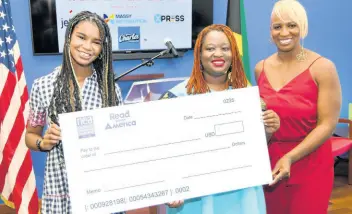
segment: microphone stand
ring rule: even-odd
[[[144,60],[142,63],[136,66],[124,73],[117,77],[114,78],[115,82],[117,81],[124,76],[139,68],[143,66],[147,66],[150,67],[154,64],[153,60],[159,57],[163,56],[168,53],[169,53],[171,49],[170,48],[165,50],[164,50],[160,52],[160,53],[148,60]]]

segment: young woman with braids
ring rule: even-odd
[[[62,65],[58,67],[51,73],[35,80],[32,87],[30,98],[30,111],[28,125],[26,135],[26,144],[31,149],[37,151],[47,152],[47,156],[44,179],[41,213],[68,214],[72,212],[70,202],[67,179],[65,164],[63,154],[59,123],[58,114],[66,112],[71,112],[113,106],[122,104],[121,93],[119,87],[115,84],[112,63],[111,38],[109,28],[102,18],[95,14],[87,11],[83,11],[74,16],[69,22],[66,31]],[[46,132],[42,135],[45,124],[48,126]]]
[[[176,86],[164,94],[163,99],[220,91],[247,87],[247,82],[235,38],[231,29],[224,25],[212,25],[205,28],[198,36],[194,50],[194,63],[192,73],[190,78]],[[243,214],[247,213],[254,214],[262,214],[266,213],[265,208],[264,194],[261,186],[248,188],[209,196],[187,200],[182,207],[183,201],[176,201],[168,204],[168,214],[221,214],[225,213],[234,214]],[[271,110],[266,110],[263,115],[263,119],[268,138],[280,127],[278,115]]]

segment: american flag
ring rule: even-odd
[[[9,0],[0,0],[0,165],[0,189],[1,197],[7,205],[14,207],[19,214],[29,213],[38,214],[39,208],[35,177],[32,163],[31,154],[25,143],[25,129],[29,110],[28,97],[28,92],[18,43],[15,32],[15,28],[12,22]]]

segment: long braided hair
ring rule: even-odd
[[[232,88],[243,88],[247,86],[247,81],[242,63],[241,57],[239,53],[237,45],[236,40],[231,29],[225,25],[217,24],[212,25],[208,26],[201,31],[198,36],[196,42],[194,49],[194,63],[191,75],[187,85],[187,94],[194,94],[205,93],[209,91],[209,89],[203,75],[201,68],[201,61],[200,61],[203,42],[207,34],[212,31],[221,31],[226,35],[229,40],[231,47],[232,56],[232,60],[228,75],[230,77],[226,80],[227,88],[232,85]]]
[[[101,40],[102,49],[100,55],[93,62],[93,66],[96,71],[99,89],[102,99],[102,107],[115,106],[119,104],[115,89],[114,74],[112,64],[112,42],[109,28],[102,18],[96,14],[88,11],[82,11],[74,16],[68,23],[65,35],[65,42],[63,54],[63,60],[61,69],[54,84],[54,90],[52,99],[49,106],[48,115],[52,122],[58,124],[58,114],[68,112],[81,111],[82,107],[80,91],[78,83],[76,79],[72,63],[70,48],[71,35],[76,25],[82,21],[89,21],[95,23],[99,29]]]

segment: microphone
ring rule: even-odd
[[[179,56],[177,51],[173,45],[170,39],[169,38],[165,38],[164,40],[164,44],[166,45],[169,50],[171,50],[172,54],[176,57],[177,57]]]

